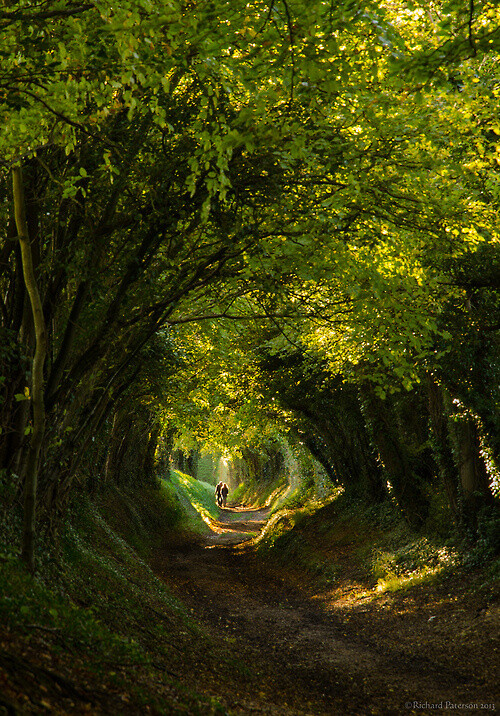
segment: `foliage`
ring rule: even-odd
[[[425,538],[414,540],[397,547],[394,551],[385,551],[379,548],[374,550],[372,561],[372,572],[377,581],[377,591],[393,591],[410,587],[434,579],[445,570],[450,570],[457,567],[459,563],[459,555],[456,549],[431,542]]]
[[[186,4],[130,0],[119,5],[101,0],[95,5],[11,5],[0,16],[2,30],[1,165],[0,313],[2,333],[0,467],[24,479],[33,420],[32,396],[33,333],[13,220],[9,173],[23,163],[28,228],[49,341],[45,373],[46,434],[40,460],[38,512],[50,526],[61,516],[79,480],[95,493],[107,483],[154,485],[176,438],[178,445],[203,444],[205,449],[243,460],[250,473],[284,435],[300,438],[335,483],[376,502],[395,498],[406,518],[424,525],[430,494],[445,490],[457,520],[478,537],[477,506],[491,504],[491,492],[481,461],[487,451],[492,472],[499,461],[498,348],[498,12],[490,3],[388,3],[326,5],[322,2]],[[431,420],[432,440],[422,433],[429,378],[447,398]],[[453,400],[463,404],[469,423],[456,427]],[[463,455],[472,452],[474,466],[465,474]],[[422,412],[409,431],[404,420]]]

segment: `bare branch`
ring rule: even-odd
[[[40,12],[31,14],[22,12],[18,10],[10,12],[0,12],[0,20],[6,20],[10,22],[15,22],[21,20],[26,20],[32,22],[39,20],[68,17],[83,13],[91,9],[95,8],[95,4],[91,3],[90,4],[80,5],[73,8]]]

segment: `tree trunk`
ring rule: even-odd
[[[117,410],[114,415],[112,427],[109,442],[108,453],[105,466],[105,484],[109,485],[114,482],[117,474],[117,466],[120,454],[125,443],[125,438],[123,429],[125,422],[125,415],[123,411]]]
[[[458,454],[461,495],[461,521],[464,528],[476,533],[478,513],[481,508],[494,503],[494,499],[490,489],[488,475],[485,462],[481,454],[480,440],[477,426],[472,418],[457,423],[456,432],[458,447]]]
[[[447,495],[450,508],[454,518],[458,519],[459,512],[458,497],[458,477],[449,436],[449,419],[446,408],[443,388],[435,382],[430,375],[428,379],[429,391],[429,405],[430,423],[432,434],[432,445],[434,454],[439,470],[441,479]]]
[[[153,483],[155,476],[155,456],[160,432],[160,428],[157,424],[152,427],[148,438],[143,465],[143,473],[147,483]]]
[[[423,526],[428,515],[429,507],[429,501],[421,486],[419,479],[410,465],[410,459],[398,435],[391,412],[391,407],[376,396],[370,387],[365,387],[362,393],[362,400],[363,412],[372,436],[375,447],[389,479],[393,494],[400,509],[407,522],[413,529],[418,530]]]
[[[34,572],[34,546],[35,542],[37,485],[39,458],[45,429],[45,421],[43,371],[47,347],[47,337],[42,305],[34,273],[32,254],[27,225],[22,170],[20,165],[13,168],[13,190],[16,225],[21,253],[24,279],[30,302],[35,332],[35,349],[32,367],[32,383],[33,429],[27,456],[24,489],[24,509],[21,557],[30,571]]]

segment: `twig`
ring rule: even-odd
[[[46,631],[52,633],[56,633],[61,634],[61,630],[59,628],[53,627],[48,627],[40,625],[34,624],[29,624],[24,626],[26,627],[24,628],[32,629],[36,629]]]

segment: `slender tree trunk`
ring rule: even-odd
[[[124,460],[126,454],[134,437],[132,425],[126,428],[118,450],[115,463],[113,467],[113,482],[118,485],[126,483],[126,475],[123,470]]]
[[[113,416],[113,422],[109,439],[108,450],[105,466],[104,473],[105,484],[109,485],[112,482],[114,474],[114,469],[122,438],[120,427],[121,417],[121,413],[118,409]]]
[[[13,168],[13,190],[16,225],[21,253],[24,279],[30,302],[35,332],[35,349],[32,368],[32,384],[33,428],[27,457],[24,488],[24,512],[21,556],[30,571],[34,572],[34,546],[35,542],[37,485],[39,458],[45,429],[45,420],[43,374],[44,363],[47,350],[47,336],[41,301],[34,273],[32,254],[27,225],[22,170],[20,165]]]
[[[165,431],[162,443],[160,454],[160,461],[159,468],[163,475],[168,478],[170,469],[172,466],[172,454],[175,436],[177,432],[175,428],[169,428]]]

